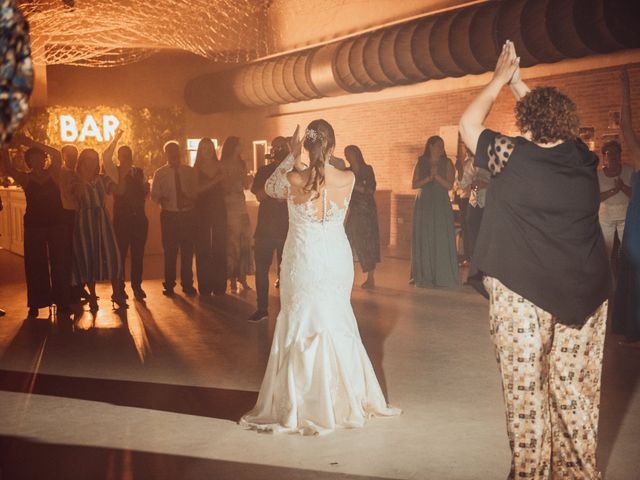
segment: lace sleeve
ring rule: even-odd
[[[264,187],[266,194],[273,198],[286,199],[288,194],[288,189],[289,183],[287,177],[287,173],[293,169],[294,163],[294,157],[290,153],[279,165],[271,176],[267,179]]]

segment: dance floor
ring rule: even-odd
[[[26,320],[26,297],[21,258],[0,250],[0,306],[8,312],[0,321],[0,479],[95,480],[190,479],[377,479],[490,480],[507,478],[509,459],[499,378],[488,333],[486,301],[467,287],[456,290],[419,290],[407,285],[408,261],[386,257],[379,271],[375,291],[355,289],[353,301],[364,343],[390,402],[404,409],[402,417],[370,420],[364,429],[342,430],[323,437],[260,434],[240,428],[235,422],[255,401],[268,354],[277,308],[277,292],[273,291],[270,321],[251,325],[245,320],[255,307],[254,291],[204,301],[179,294],[172,299],[161,296],[160,257],[147,257],[147,273],[156,278],[143,284],[149,296],[146,304],[130,301],[130,308],[122,315],[111,311],[109,286],[99,287],[101,309],[95,319],[88,311],[71,322],[56,323],[44,318]],[[640,351],[618,345],[618,338],[608,337],[602,395],[599,460],[608,480],[637,480],[640,469],[640,393],[635,386],[640,369]]]

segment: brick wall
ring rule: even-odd
[[[241,136],[245,141],[244,151],[248,161],[251,155],[251,140],[270,139],[279,134],[290,134],[298,123],[303,126],[313,119],[321,117],[327,119],[335,128],[337,139],[337,151],[340,156],[345,146],[352,143],[360,146],[367,162],[375,168],[379,190],[388,190],[386,203],[380,206],[380,223],[383,234],[402,256],[408,255],[410,248],[413,195],[411,188],[412,171],[417,157],[423,149],[425,141],[430,135],[438,134],[440,127],[457,124],[464,109],[478,92],[478,87],[424,96],[380,101],[284,114],[279,114],[277,110],[237,112],[190,118],[188,127],[193,135],[214,135],[221,139],[232,134]],[[578,106],[582,125],[596,127],[596,149],[600,149],[602,134],[620,132],[607,129],[610,110],[619,110],[620,90],[617,69],[611,68],[528,80],[530,86],[543,84],[556,86],[572,97]],[[515,101],[506,88],[495,105],[486,123],[491,128],[507,133],[516,132],[513,111]],[[634,65],[630,70],[634,111],[640,112],[640,65]],[[623,160],[630,161],[627,157],[623,143]],[[640,131],[640,119],[636,114],[636,125]],[[449,152],[451,158],[456,152]]]

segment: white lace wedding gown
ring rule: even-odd
[[[340,195],[324,189],[318,199],[297,203],[290,191],[287,173],[292,169],[294,161],[290,154],[266,182],[265,190],[269,196],[288,200],[289,228],[282,261],[280,279],[281,311],[278,315],[273,342],[266,371],[255,407],[240,420],[241,425],[258,430],[277,432],[296,432],[304,434],[323,434],[340,427],[362,427],[367,417],[397,415],[401,410],[388,407],[360,337],[350,298],[354,274],[352,253],[343,225],[353,187]]]

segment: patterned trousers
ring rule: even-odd
[[[597,435],[602,362],[608,302],[603,303],[581,328],[560,324],[555,317],[510,290],[495,278],[485,277],[484,284],[490,294],[490,329],[501,374],[506,411],[508,436],[512,454],[512,461],[509,479],[564,480],[601,480],[601,475],[596,466]]]

